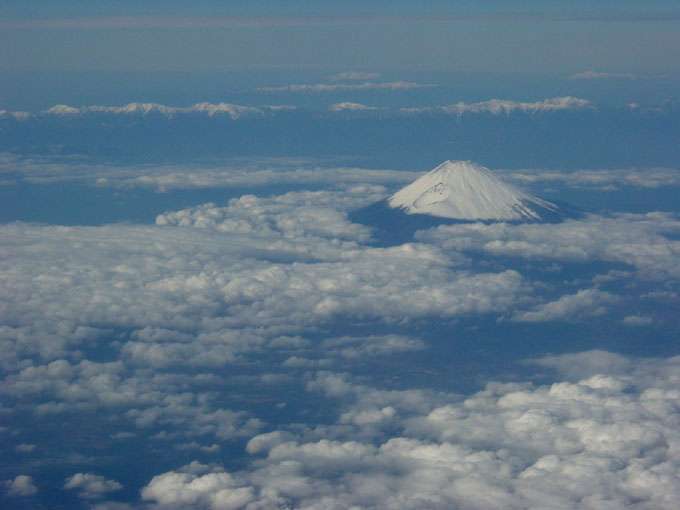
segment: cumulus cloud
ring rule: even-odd
[[[123,416],[138,428],[171,427],[178,436],[198,437],[211,435],[223,440],[250,436],[261,428],[263,423],[246,412],[226,409],[216,403],[214,395],[201,389],[207,378],[189,379],[179,376],[155,374],[147,378],[144,373],[131,376],[122,362],[98,363],[85,360],[77,364],[72,364],[65,360],[58,360],[45,365],[32,365],[6,377],[1,392],[6,399],[16,401],[17,408],[27,408],[37,415],[52,415],[70,410],[110,412]],[[195,385],[194,391],[188,391]]]
[[[36,420],[66,420],[74,411],[104,418],[113,415],[138,435],[183,451],[215,452],[223,442],[245,440],[268,426],[253,410],[252,402],[286,403],[287,399],[271,394],[272,386],[303,384],[292,376],[303,370],[357,365],[357,361],[425,350],[426,342],[412,335],[375,332],[320,334],[340,322],[393,325],[487,314],[509,314],[532,293],[531,287],[517,270],[501,268],[470,272],[466,261],[446,254],[438,246],[414,243],[384,248],[369,245],[371,231],[348,221],[346,211],[382,195],[383,190],[368,186],[351,186],[335,192],[298,192],[266,198],[245,195],[222,208],[210,204],[162,214],[155,225],[110,225],[98,227],[61,227],[18,223],[0,226],[5,256],[0,261],[3,278],[0,294],[6,306],[0,310],[4,379],[0,391],[8,408],[33,415]],[[368,403],[355,415],[345,415],[343,424],[388,425],[400,405],[395,399]],[[90,355],[103,352],[110,361],[91,361]],[[224,395],[242,395],[241,399],[225,402]],[[135,441],[134,437],[120,437],[119,441]]]
[[[191,226],[241,234],[250,234],[281,235],[286,238],[299,238],[309,236],[365,241],[371,237],[368,227],[351,223],[344,212],[339,210],[340,201],[344,200],[346,208],[354,208],[376,198],[381,194],[365,197],[365,188],[361,188],[359,193],[347,193],[343,195],[326,192],[312,192],[292,193],[268,199],[262,199],[252,195],[246,195],[236,199],[232,199],[227,207],[219,207],[209,204],[190,209],[159,215],[156,221],[156,225],[168,225]]]
[[[95,499],[103,497],[107,493],[121,490],[122,486],[118,481],[107,479],[102,476],[89,473],[77,473],[65,480],[64,489],[71,490],[77,490],[80,497],[88,499]]]
[[[677,358],[644,360],[601,351],[529,360],[521,368],[558,374],[555,384],[537,385],[531,382],[493,383],[466,396],[446,392],[448,374],[438,390],[409,388],[408,378],[382,381],[379,368],[433,347],[429,339],[441,325],[509,318],[524,321],[587,319],[623,299],[600,287],[622,280],[644,281],[648,299],[670,299],[678,275],[678,222],[673,214],[593,215],[557,224],[456,224],[421,232],[417,242],[388,247],[374,245],[369,228],[349,222],[347,212],[386,195],[379,180],[360,184],[361,172],[348,171],[345,184],[327,192],[303,191],[268,197],[245,195],[222,206],[207,204],[159,214],[155,225],[106,225],[98,227],[65,227],[15,223],[1,226],[0,344],[3,354],[3,409],[41,422],[70,420],[74,413],[133,431],[103,431],[118,444],[147,442],[185,459],[160,470],[141,491],[141,503],[163,508],[470,508],[604,507],[676,508],[678,455]],[[603,276],[570,281],[567,288],[536,281],[527,267],[537,260],[546,264],[606,261]],[[88,498],[103,498],[119,483],[91,473],[76,473],[64,485]],[[201,458],[243,449],[251,456],[224,467],[195,463],[176,469],[192,453]],[[637,310],[618,314],[614,324],[645,327],[646,315]],[[473,337],[482,350],[487,329]]]
[[[457,263],[435,246],[412,244],[389,248],[372,248],[362,244],[371,238],[367,227],[350,223],[344,211],[375,196],[371,188],[346,193],[314,192],[294,193],[268,199],[246,196],[232,201],[226,208],[207,205],[160,215],[156,226],[54,227],[19,224],[1,226],[9,256],[0,261],[5,280],[1,293],[10,305],[0,312],[6,320],[0,332],[8,362],[14,357],[38,354],[48,361],[79,355],[75,346],[95,346],[116,329],[132,330],[132,342],[123,349],[125,355],[159,367],[181,362],[216,365],[236,359],[240,353],[256,350],[274,337],[303,330],[335,317],[348,316],[391,320],[502,311],[513,306],[519,296],[529,291],[518,271],[511,270],[474,274],[455,268]],[[157,328],[159,339],[136,337],[147,328]]]
[[[591,215],[579,220],[568,220],[558,224],[544,225],[513,225],[501,223],[487,225],[479,223],[463,225],[443,226],[416,235],[418,239],[434,243],[445,248],[458,251],[482,252],[491,255],[519,257],[534,260],[547,260],[585,262],[597,260],[622,263],[634,268],[636,277],[647,280],[676,279],[680,277],[680,242],[675,237],[680,229],[680,223],[673,214],[656,212],[644,214]]]
[[[252,438],[247,451],[257,457],[247,469],[227,474],[219,470],[204,474],[188,474],[185,470],[171,471],[153,478],[142,492],[144,499],[163,504],[181,504],[193,508],[217,508],[216,498],[224,489],[231,498],[237,489],[248,509],[287,506],[298,508],[443,508],[545,508],[546,504],[556,508],[675,508],[680,501],[677,483],[680,440],[678,431],[677,378],[678,358],[645,360],[600,352],[592,352],[534,361],[549,366],[572,366],[581,362],[582,378],[538,386],[527,383],[489,383],[485,389],[463,399],[442,403],[432,394],[414,392],[417,405],[407,406],[396,397],[394,406],[386,405],[391,395],[331,374],[321,374],[311,389],[323,386],[334,395],[342,395],[346,404],[339,419],[350,431],[382,426],[389,420],[392,432],[389,437],[353,435],[353,439],[338,436],[352,434],[343,428],[325,429],[325,438],[298,437],[279,430]],[[364,408],[368,399],[382,406],[370,411]]]
[[[154,477],[148,485],[142,489],[141,496],[143,500],[153,501],[163,505],[180,505],[185,508],[207,508],[211,510],[234,510],[245,507],[249,503],[254,500],[254,493],[252,487],[244,487],[228,473],[220,469],[200,475],[202,470],[196,470],[195,465],[189,465],[180,471],[167,473]]]
[[[29,496],[37,494],[38,490],[34,483],[33,477],[26,475],[18,475],[13,480],[9,480],[2,482],[6,489],[8,495],[13,496]]]
[[[574,74],[569,76],[569,79],[576,80],[587,80],[610,79],[635,79],[638,77],[634,74],[630,73],[616,73],[598,72],[590,70],[579,73]]]

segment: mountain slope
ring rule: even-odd
[[[538,221],[558,214],[558,207],[502,180],[487,168],[470,161],[446,161],[411,184],[403,188],[388,199],[389,207],[402,210],[408,214],[423,214],[437,217],[461,220],[523,220]]]

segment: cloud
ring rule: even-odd
[[[77,490],[80,497],[88,499],[97,499],[103,497],[106,493],[117,491],[122,489],[122,485],[118,482],[114,480],[109,480],[102,476],[89,473],[77,473],[65,480],[64,489],[71,490]]]
[[[187,443],[183,443],[174,445],[175,448],[179,450],[198,450],[203,451],[209,453],[216,453],[220,451],[220,445],[216,443],[209,445],[203,445],[198,443],[194,441]]]
[[[7,494],[11,496],[31,496],[37,494],[38,490],[34,483],[33,477],[26,475],[18,475],[12,480],[3,481],[2,483],[6,488]]]
[[[214,436],[224,441],[240,437],[247,437],[255,433],[262,427],[263,423],[246,412],[230,410],[220,406],[214,395],[202,388],[210,379],[205,377],[187,381],[180,376],[140,373],[136,375],[130,375],[121,361],[110,363],[98,363],[86,360],[74,365],[65,360],[55,360],[46,365],[30,365],[17,373],[5,376],[2,393],[9,401],[16,401],[15,408],[29,409],[35,416],[53,415],[69,411],[90,412],[94,411],[109,412],[125,417],[129,423],[140,429],[149,429],[161,427],[172,427],[175,435],[196,438],[200,436]]]
[[[368,90],[389,90],[394,91],[436,87],[439,85],[433,84],[422,84],[404,81],[395,81],[393,82],[367,82],[355,84],[346,84],[342,83],[328,84],[296,84],[278,87],[261,87],[256,90],[266,92],[291,92],[312,93],[343,91]]]
[[[363,200],[367,205],[370,200],[379,200],[387,194],[387,190],[382,186],[409,183],[419,176],[419,172],[328,166],[328,162],[290,158],[235,159],[226,161],[220,165],[145,165],[117,166],[91,162],[76,158],[64,160],[38,156],[22,157],[7,153],[0,153],[0,178],[8,182],[25,181],[35,183],[49,183],[67,181],[77,181],[101,187],[130,188],[151,188],[163,192],[179,189],[198,189],[214,187],[239,187],[256,188],[280,185],[313,186],[326,185],[331,189],[348,191],[350,196],[358,197],[363,194]]]
[[[207,204],[190,209],[159,215],[156,221],[157,225],[193,226],[238,234],[260,234],[288,238],[320,237],[362,241],[367,241],[370,237],[370,230],[362,225],[350,223],[345,212],[338,210],[338,202],[344,198],[350,208],[360,205],[366,200],[362,193],[341,195],[324,192],[305,192],[284,195],[270,199],[262,199],[252,195],[245,195],[237,199],[232,199],[227,207],[217,207],[212,204]],[[303,207],[290,207],[296,202]]]
[[[528,364],[546,367],[556,370],[560,376],[566,378],[570,381],[575,382],[579,380],[588,378],[598,374],[608,374],[620,376],[625,376],[631,371],[633,363],[630,358],[615,353],[599,350],[591,350],[582,352],[558,355],[559,356],[544,356],[540,358],[527,360]]]
[[[622,263],[634,268],[636,277],[645,280],[680,279],[680,265],[678,255],[680,251],[680,242],[674,238],[680,227],[680,223],[673,214],[655,212],[644,214],[589,215],[579,220],[569,220],[556,224],[513,225],[501,223],[486,225],[481,223],[440,227],[416,234],[419,240],[435,243],[445,249],[467,252],[481,252],[489,255],[519,257],[531,260],[547,260],[579,262],[583,263],[595,260]]]
[[[405,352],[421,350],[425,348],[425,344],[422,341],[398,335],[375,335],[367,337],[343,337],[326,339],[322,343],[325,353],[329,355],[337,355],[347,358],[359,358],[365,356],[372,356],[387,355],[398,352]]]
[[[645,326],[650,324],[654,321],[650,316],[635,315],[631,315],[624,317],[623,322],[625,325],[632,326]]]
[[[680,170],[671,168],[643,168],[645,169],[581,170],[570,172],[562,172],[551,170],[515,170],[503,172],[503,177],[518,184],[535,183],[562,183],[573,188],[590,188],[610,190],[623,186],[628,186],[642,188],[658,188],[668,186],[680,186]]]
[[[198,474],[193,472],[192,466],[188,466],[188,469],[176,472],[170,472],[154,477],[148,485],[142,489],[141,496],[143,500],[156,502],[162,505],[180,505],[185,508],[207,508],[213,510],[234,510],[242,508],[255,499],[252,487],[244,487],[228,473],[218,470],[204,474]]]
[[[285,398],[271,394],[271,387],[294,383],[299,371],[334,366],[358,366],[357,361],[402,355],[426,349],[425,341],[409,334],[360,331],[320,334],[339,323],[396,325],[487,314],[510,315],[533,291],[517,270],[492,268],[472,273],[465,259],[445,254],[438,246],[415,243],[381,249],[370,244],[370,230],[347,220],[346,210],[383,196],[384,188],[363,185],[325,192],[299,192],[269,197],[244,196],[223,207],[207,204],[161,215],[157,225],[109,225],[97,227],[65,227],[17,223],[0,226],[4,252],[0,267],[3,276],[0,338],[4,376],[0,392],[7,408],[32,415],[37,422],[69,420],[73,413],[97,416],[96,420],[114,416],[122,426],[151,441],[209,449],[226,441],[242,441],[265,429],[265,419],[257,416],[253,402],[287,403]],[[368,404],[355,416],[346,416],[347,423],[389,423],[392,408],[400,408],[393,399],[383,404]],[[243,398],[227,406],[222,395],[242,394]],[[105,351],[107,362],[88,359]],[[118,438],[122,442],[135,440],[135,436]]]
[[[569,76],[569,79],[583,79],[587,80],[610,79],[630,79],[632,80],[637,78],[637,75],[630,73],[609,73],[605,72],[585,71],[586,72],[577,73]]]
[[[608,305],[616,303],[620,298],[607,292],[596,289],[585,289],[579,291],[575,294],[565,295],[554,301],[540,305],[534,311],[520,312],[514,316],[513,320],[519,322],[538,322],[560,320],[576,320],[604,314]]]
[[[361,185],[362,171],[349,169],[338,187],[324,192],[301,191],[270,196],[245,195],[222,206],[206,204],[160,214],[155,225],[53,226],[19,223],[1,225],[0,347],[3,353],[3,410],[32,418],[25,423],[73,425],[73,415],[89,420],[119,447],[169,451],[182,462],[161,468],[146,480],[139,504],[170,508],[486,508],[603,507],[677,507],[678,452],[677,373],[680,360],[631,358],[612,353],[592,352],[527,360],[520,368],[540,380],[513,374],[514,383],[495,382],[465,395],[452,393],[456,372],[436,374],[436,389],[423,389],[410,371],[412,359],[443,355],[435,342],[457,342],[440,332],[470,330],[470,359],[487,346],[485,323],[508,317],[527,321],[584,319],[622,300],[603,288],[615,282],[642,281],[648,299],[669,299],[669,294],[648,293],[673,288],[678,275],[677,217],[666,213],[594,215],[557,224],[456,224],[420,232],[419,241],[386,248],[374,245],[369,228],[349,222],[347,211],[386,196],[379,177]],[[533,266],[605,261],[603,277],[547,283]],[[76,473],[65,484],[87,497],[104,499],[115,482],[91,473]],[[200,458],[245,450],[249,454],[224,467],[195,463],[176,469],[193,452]],[[611,322],[617,326],[645,319],[642,310],[620,312]],[[50,456],[38,441],[33,455]],[[59,463],[71,445],[59,445]],[[383,184],[403,177],[386,173]]]
[[[328,79],[332,81],[351,80],[370,80],[380,78],[380,75],[377,73],[373,73],[352,71],[348,71],[337,74],[328,77]]]
[[[435,394],[423,392],[387,392],[364,386],[335,374],[321,373],[309,390],[322,389],[344,400],[337,427],[323,427],[323,437],[316,437],[312,428],[305,438],[278,430],[251,439],[247,451],[256,458],[246,469],[228,473],[217,468],[206,474],[188,474],[184,468],[155,476],[142,491],[145,500],[163,504],[180,504],[190,508],[217,508],[215,496],[225,489],[230,497],[235,490],[254,508],[285,506],[310,509],[328,505],[337,509],[362,508],[508,508],[537,509],[546,507],[617,508],[675,508],[680,501],[677,483],[680,437],[677,428],[677,391],[675,376],[680,358],[641,360],[599,351],[554,357],[534,362],[580,369],[583,377],[539,386],[528,383],[489,383],[484,390],[443,404]],[[364,436],[366,428],[380,429],[388,420],[391,435]],[[377,404],[374,411],[367,410],[368,401]]]

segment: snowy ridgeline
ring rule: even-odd
[[[479,161],[493,168],[555,168],[573,170],[587,168],[676,167],[680,158],[677,141],[678,113],[672,108],[645,109],[628,107],[612,108],[595,104],[583,99],[566,97],[547,99],[530,103],[500,100],[414,108],[394,108],[365,105],[346,101],[319,108],[287,106],[250,106],[222,103],[198,103],[192,106],[176,107],[150,103],[132,103],[122,106],[56,106],[41,112],[12,112],[0,109],[0,151],[21,154],[82,155],[120,162],[183,161],[205,158],[242,157],[340,157],[357,159],[351,164],[380,168],[409,169],[423,164],[432,165],[455,154],[458,158]]]

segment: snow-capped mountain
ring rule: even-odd
[[[458,220],[506,220],[510,221],[525,220],[536,221],[558,213],[558,207],[502,180],[490,170],[472,161],[446,161],[409,185],[403,188],[388,199],[389,207],[402,210],[408,214],[422,214]]]

